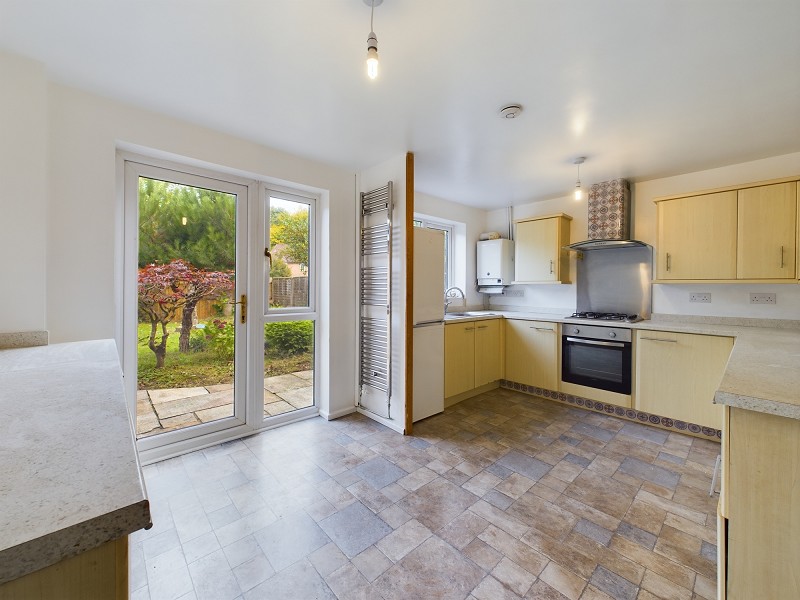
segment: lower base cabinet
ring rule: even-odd
[[[445,325],[445,398],[456,396],[503,378],[503,354],[502,349],[503,323],[502,318],[474,321],[449,323]]]
[[[518,383],[550,390],[558,390],[559,372],[558,359],[559,343],[557,323],[507,319],[505,345],[506,364],[505,379]]]
[[[129,599],[128,582],[128,537],[124,536],[117,539],[14,580],[0,585],[0,600],[125,600]]]
[[[800,576],[797,569],[800,564],[800,420],[772,415],[739,408],[729,408],[729,425],[724,431],[730,438],[722,442],[727,445],[727,457],[723,464],[724,497],[721,502],[727,513],[727,540],[718,556],[724,586],[720,586],[720,597],[728,600],[779,599],[800,598]]]
[[[722,378],[733,344],[733,338],[728,337],[644,330],[637,330],[636,335],[635,385],[635,409],[720,430],[723,422],[722,406],[713,403],[714,394]]]

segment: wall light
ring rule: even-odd
[[[574,164],[577,165],[578,173],[577,179],[574,192],[574,200],[579,201],[583,199],[583,194],[581,186],[580,175],[580,165],[584,163],[587,157],[579,157],[574,160]]]

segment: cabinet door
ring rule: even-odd
[[[796,271],[796,236],[797,186],[796,181],[738,190],[738,235],[737,258],[737,277],[741,279],[794,279]]]
[[[453,396],[474,388],[475,325],[472,321],[467,323],[445,324],[445,397]]]
[[[516,320],[506,320],[505,369],[505,379],[522,384],[535,386],[553,390],[557,389],[558,372],[557,353],[558,346],[557,327],[556,323]]]
[[[736,190],[663,201],[658,203],[658,226],[657,277],[662,280],[698,279],[705,280],[736,278],[737,194]]]
[[[721,430],[723,422],[723,407],[712,403],[714,394],[720,383],[733,343],[733,339],[727,337],[674,333],[658,331],[637,331],[636,384],[635,406],[639,410]]]
[[[502,322],[499,318],[494,320],[477,321],[475,325],[474,387],[478,387],[501,379],[503,375],[502,344]]]
[[[515,281],[524,282],[554,282],[558,280],[558,219],[554,217],[517,223],[515,245]]]

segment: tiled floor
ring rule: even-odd
[[[220,419],[233,416],[233,384],[221,384],[202,387],[137,390],[137,434],[140,438]],[[274,416],[313,405],[313,369],[264,378],[264,417]]]
[[[715,598],[715,524],[717,497],[707,496],[713,465],[720,447],[714,442],[692,438],[506,390],[496,390],[460,404],[415,426],[415,437],[403,437],[357,414],[330,423],[315,418],[144,468],[155,528],[131,535],[131,587],[133,600],[212,599],[443,599],[498,600],[520,598],[600,600]]]

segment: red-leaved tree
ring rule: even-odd
[[[148,346],[156,355],[156,368],[164,367],[168,335],[167,324],[175,319],[180,311],[181,317],[181,330],[179,347],[180,351],[188,351],[193,312],[200,299],[217,297],[233,290],[234,284],[231,273],[208,271],[196,268],[184,260],[176,259],[167,264],[152,264],[139,269],[138,278],[138,305],[140,315],[149,320],[151,327]],[[157,342],[159,327],[161,332],[160,337]]]

